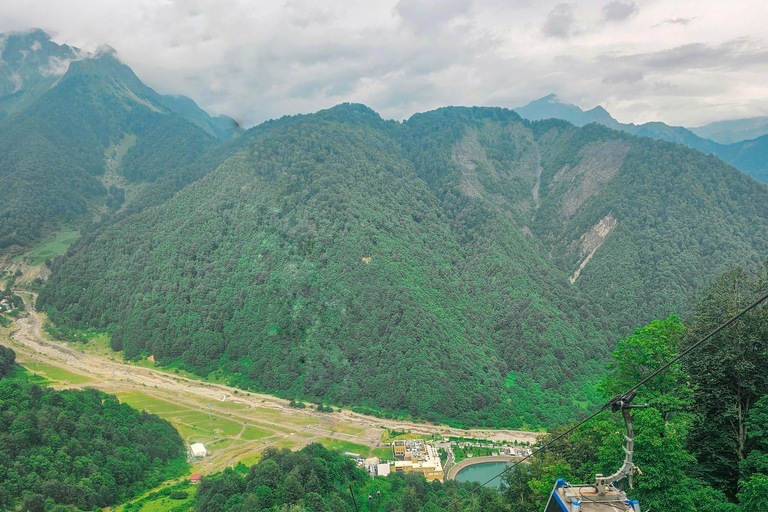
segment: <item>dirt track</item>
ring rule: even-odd
[[[197,403],[209,411],[210,415],[242,420],[244,425],[250,420],[258,423],[260,427],[275,426],[275,434],[281,434],[287,430],[291,433],[280,437],[295,442],[294,449],[299,449],[316,438],[332,438],[366,445],[373,448],[381,445],[382,427],[419,434],[440,434],[444,436],[460,436],[499,441],[523,441],[534,442],[537,434],[532,432],[501,430],[464,430],[438,425],[381,419],[345,410],[340,413],[327,414],[308,409],[291,408],[287,401],[267,395],[243,392],[227,386],[194,380],[159,370],[130,365],[74,350],[62,342],[47,341],[41,336],[42,320],[33,307],[37,294],[23,290],[14,290],[24,298],[26,314],[17,319],[18,329],[11,334],[21,362],[28,365],[36,360],[87,376],[91,381],[86,385],[108,391],[138,389],[148,396],[174,402]],[[216,453],[214,457],[206,460],[205,469],[212,471],[221,469],[247,454],[261,450],[277,441],[265,443],[262,439],[240,443]],[[245,405],[245,409],[237,411],[216,406],[216,402],[228,402]],[[257,411],[265,408],[280,412],[278,419],[267,420]],[[342,425],[363,430],[362,434],[357,435],[341,432],[336,428]],[[303,423],[302,417],[317,425],[297,428],[297,423]],[[284,415],[285,423],[280,420]]]

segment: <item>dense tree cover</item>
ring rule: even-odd
[[[655,510],[745,512],[765,509],[768,503],[764,490],[768,476],[768,444],[764,441],[768,421],[768,391],[765,387],[765,353],[767,340],[768,305],[763,304],[639,390],[635,404],[648,403],[651,407],[634,412],[635,447],[634,462],[643,472],[635,476],[635,488],[626,490],[628,495],[640,501],[643,509]],[[606,399],[623,392],[709,332],[767,290],[768,282],[765,266],[750,270],[729,271],[705,291],[685,327],[677,316],[653,322],[619,343],[609,373],[602,379],[600,387]],[[583,426],[544,454],[536,457],[530,466],[521,467],[508,480],[520,497],[519,511],[541,509],[556,478],[564,478],[575,483],[591,483],[596,473],[610,474],[623,460],[620,415],[605,414]],[[554,437],[567,427],[558,427],[547,434]]]
[[[201,178],[165,202],[149,197],[146,207],[84,237],[57,266],[39,301],[55,322],[68,326],[110,329],[113,347],[129,358],[149,353],[162,363],[179,362],[202,374],[220,367],[232,374],[232,384],[291,397],[355,405],[454,423],[518,426],[567,421],[577,399],[581,404],[597,399],[591,385],[613,342],[636,325],[667,315],[672,305],[685,313],[689,296],[732,262],[756,262],[768,249],[768,189],[714,159],[676,145],[642,139],[592,125],[579,129],[563,122],[526,123],[507,109],[447,108],[415,116],[404,124],[383,121],[369,108],[345,105],[310,116],[299,116],[265,124],[184,169]],[[567,280],[597,245],[590,233],[609,218],[606,237],[572,286]],[[165,189],[169,196],[183,180]]]
[[[686,366],[694,392],[695,406],[693,410],[695,417],[691,433],[692,452],[701,463],[700,475],[731,497],[757,473],[768,474],[768,466],[761,462],[768,454],[763,436],[766,426],[765,407],[768,394],[768,308],[764,305],[750,312],[731,328],[718,334],[713,340],[686,360]],[[688,345],[712,330],[758,296],[768,291],[768,270],[763,266],[755,270],[736,269],[727,273],[704,293],[690,320],[683,346]],[[756,475],[757,480],[765,477]]]
[[[14,367],[16,354],[10,347],[8,347],[1,345],[0,344],[0,378],[2,378],[9,374]]]
[[[0,382],[0,510],[15,509],[20,503],[24,510],[35,511],[49,510],[55,505],[70,505],[82,511],[119,503],[184,471],[184,444],[175,429],[166,421],[120,403],[115,397],[93,389],[57,391],[28,382],[24,371],[16,369],[9,374],[2,369],[15,358],[12,349],[0,346],[0,375],[6,375]]]
[[[571,408],[570,399],[553,405],[546,390],[567,385],[558,395],[574,394],[576,385],[551,375],[540,389],[534,379],[538,355],[582,383],[590,365],[595,369],[601,348],[579,345],[584,332],[567,325],[563,318],[579,316],[558,309],[568,287],[547,266],[518,230],[506,227],[502,239],[487,232],[468,242],[447,223],[442,208],[389,133],[399,128],[365,109],[345,108],[320,116],[303,117],[266,133],[253,145],[229,158],[219,169],[174,197],[170,203],[124,219],[100,236],[84,239],[83,248],[103,247],[103,255],[131,247],[130,264],[111,256],[89,261],[81,254],[70,261],[80,261],[77,293],[66,280],[51,285],[41,304],[80,297],[66,315],[81,325],[96,313],[101,327],[115,326],[112,342],[130,358],[146,350],[162,363],[179,359],[202,372],[220,365],[237,374],[235,383],[292,396],[319,398],[335,403],[367,405],[434,419],[459,418],[474,424],[521,424],[539,422],[536,413],[554,416]],[[104,291],[115,300],[137,293],[127,276],[136,272],[152,283],[125,306],[105,299],[90,284],[108,274],[113,275]],[[174,233],[173,240],[146,236],[144,224],[162,225]],[[534,282],[539,275],[554,290],[564,290],[560,300],[537,288]],[[531,318],[521,326],[512,321],[510,307]],[[505,351],[501,343],[512,336],[520,340]],[[343,123],[332,118],[347,111],[352,118]],[[173,270],[176,261],[188,261],[184,269]],[[559,356],[545,353],[555,343]],[[505,402],[514,386],[513,403]]]
[[[29,245],[59,223],[84,224],[93,216],[94,209],[105,202],[115,210],[122,202],[108,194],[102,181],[107,165],[105,152],[126,139],[136,143],[128,150],[117,171],[133,181],[152,181],[161,175],[189,164],[216,144],[217,124],[199,109],[186,106],[181,114],[173,110],[181,100],[169,100],[147,87],[109,51],[95,57],[72,62],[65,74],[40,91],[33,89],[25,98],[22,108],[17,108],[0,123],[0,221],[0,250]],[[36,81],[32,80],[25,84],[34,89]],[[42,39],[48,38],[43,32],[34,32]],[[58,46],[48,40],[43,47]],[[47,66],[47,62],[37,62],[39,68]],[[205,118],[212,122],[211,126],[204,125]]]
[[[596,473],[610,474],[622,463],[623,425],[619,415],[607,412],[573,432],[544,452],[504,476],[501,490],[485,489],[471,494],[474,484],[427,482],[421,476],[394,474],[388,477],[371,479],[349,461],[314,444],[299,453],[269,451],[246,475],[231,470],[202,482],[197,498],[197,510],[257,511],[264,510],[329,511],[481,511],[529,512],[543,510],[557,477],[576,483],[592,483]],[[674,365],[639,390],[634,404],[647,403],[650,407],[633,411],[635,438],[634,462],[639,468],[632,489],[622,482],[629,497],[640,500],[642,509],[687,512],[755,512],[768,506],[768,442],[768,396],[764,393],[751,405],[744,426],[749,455],[738,461],[738,445],[711,434],[708,423],[713,422],[729,436],[739,430],[723,426],[731,421],[728,412],[737,406],[726,398],[728,391],[741,385],[722,381],[700,385],[705,376],[687,372],[713,373],[712,367],[700,366],[704,360],[718,361],[717,351],[742,351],[742,365],[755,363],[750,346],[765,344],[767,337],[752,330],[768,325],[768,305],[764,305],[709,344]],[[768,283],[764,267],[751,271],[731,271],[705,291],[686,327],[676,314],[650,323],[619,342],[607,371],[598,385],[604,399],[618,395],[669,361],[695,339],[720,322],[764,292]],[[717,451],[731,460],[731,471],[719,475],[735,475],[735,468],[740,467],[738,493],[729,493],[725,479],[717,477],[720,461],[701,456]],[[552,429],[541,442],[561,434],[568,424]],[[730,376],[744,385],[745,376]],[[703,436],[696,431],[704,426],[709,434]],[[748,335],[760,334],[761,340]]]
[[[440,482],[427,482],[422,475],[394,473],[389,476],[372,479],[364,470],[357,468],[353,461],[316,443],[298,452],[267,450],[257,465],[252,466],[246,474],[230,469],[216,476],[202,479],[196,497],[196,510],[200,512],[256,512],[264,510],[276,510],[296,512],[396,512],[438,512],[442,511],[485,512],[499,512],[509,510],[507,503],[508,497],[500,494],[494,489],[484,489],[474,494],[470,492],[477,485],[470,483],[460,484],[454,481]]]

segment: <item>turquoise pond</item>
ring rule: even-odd
[[[456,475],[455,480],[459,482],[470,482],[477,481],[483,483],[500,473],[508,464],[504,462],[488,462],[469,466],[463,469]],[[499,487],[500,483],[500,478],[495,478],[486,485],[490,487]]]

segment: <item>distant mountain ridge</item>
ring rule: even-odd
[[[715,122],[699,127],[691,128],[692,132],[701,137],[707,138],[721,144],[727,145],[758,138],[768,134],[768,116],[763,116],[744,119],[730,120]]]
[[[566,102],[562,100],[554,94],[549,95],[529,103],[526,106],[514,109],[519,115],[526,119],[533,120],[541,120],[553,118],[565,120],[577,126],[582,126],[594,122],[607,126],[611,128],[619,129],[621,124],[610,115],[603,107],[598,105],[592,109],[585,111],[575,105]]]
[[[743,138],[752,133],[757,137],[768,132],[768,118],[755,118],[751,120],[727,121],[693,129],[677,126],[671,126],[661,122],[649,122],[638,125],[617,122],[601,105],[586,111],[579,107],[562,100],[553,93],[514,110],[524,118],[532,120],[539,120],[551,118],[565,120],[577,126],[583,126],[592,122],[635,135],[682,144],[707,154],[714,154],[730,164],[764,182],[768,182],[768,140],[749,142],[733,134],[737,131]],[[704,134],[719,135],[720,142],[706,138]],[[734,143],[720,143],[729,138],[734,139]],[[766,120],[765,124],[761,125],[761,120]]]
[[[97,59],[106,55],[118,60],[117,52],[107,45],[100,46],[93,54],[67,45],[59,45],[51,40],[50,36],[39,28],[26,31],[0,34],[0,120],[10,114],[21,110],[53,86],[65,75],[72,63],[88,59]],[[157,106],[179,115],[213,135],[222,140],[228,140],[239,128],[237,121],[227,116],[211,117],[190,98],[179,95],[160,95],[152,91],[153,100]],[[142,88],[147,89],[142,83]]]

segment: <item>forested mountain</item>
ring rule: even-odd
[[[37,28],[23,33],[0,34],[0,122],[9,115],[22,110],[52,86],[61,76],[71,61],[84,57],[84,53],[67,45],[59,45],[51,41],[46,33]]]
[[[526,122],[509,109],[447,107],[413,117],[404,123],[387,122],[363,105],[342,105],[326,111],[265,124],[206,158],[196,172],[203,177],[165,202],[130,215],[81,239],[55,267],[38,301],[58,324],[109,329],[113,346],[128,358],[149,353],[162,363],[180,362],[200,373],[223,367],[237,385],[288,396],[320,398],[333,403],[359,405],[455,423],[518,426],[562,421],[572,415],[575,401],[590,401],[592,382],[616,340],[638,325],[688,307],[691,294],[732,264],[758,263],[768,250],[768,188],[716,159],[678,145],[636,137],[595,125],[578,128],[561,121]]]
[[[732,144],[724,147],[717,155],[736,167],[743,170],[757,179],[762,181],[768,183],[768,134],[752,140],[748,140]]]
[[[547,96],[516,109],[521,116],[529,120],[562,119],[578,126],[595,123],[636,135],[661,140],[678,143],[708,154],[714,154],[728,163],[763,182],[768,183],[768,136],[764,136],[768,127],[764,117],[740,121],[729,121],[717,123],[696,129],[668,125],[661,122],[650,122],[637,125],[633,123],[620,123],[613,118],[600,106],[584,111],[577,106],[565,102],[553,94]],[[706,133],[714,134],[712,139],[706,137]],[[756,140],[744,140],[748,138]]]
[[[28,245],[61,223],[80,226],[120,209],[132,184],[150,181],[191,163],[224,138],[230,137],[234,128],[234,120],[228,130],[226,119],[212,119],[188,99],[161,96],[143,84],[130,69],[118,60],[113,50],[103,46],[93,55],[53,43],[41,30],[28,33],[5,35],[2,48],[1,86],[5,95],[0,98],[0,108],[6,114],[0,122],[0,229],[0,250]]]

